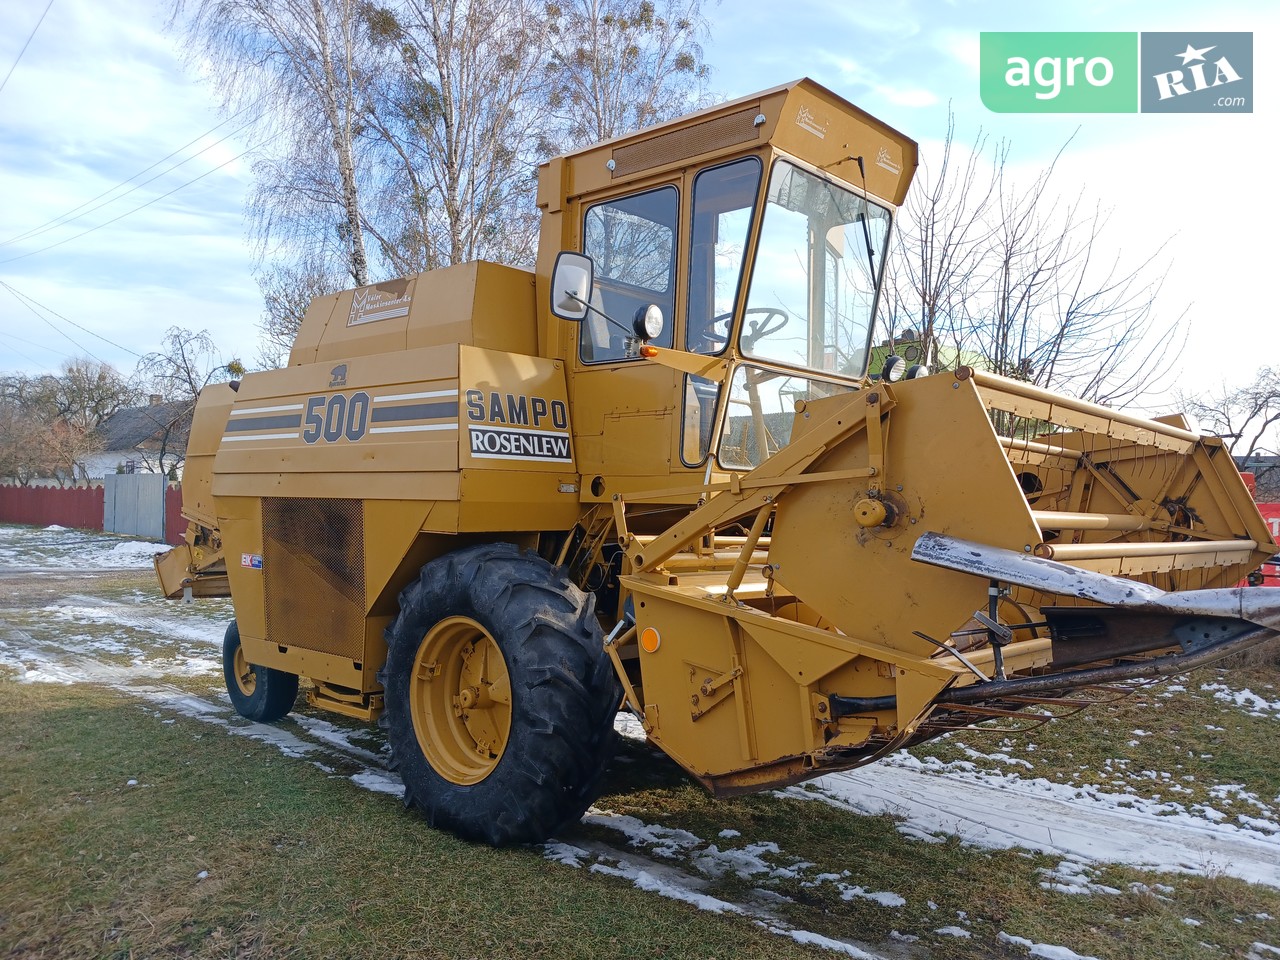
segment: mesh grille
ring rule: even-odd
[[[361,661],[364,657],[364,616],[366,607],[363,555],[363,513],[361,501],[334,499],[264,498],[263,503],[264,556],[263,565],[267,635],[269,641]]]
[[[754,121],[759,112],[757,107],[753,107],[670,132],[646,141],[618,148],[611,154],[615,165],[611,175],[615,178],[640,171],[656,165],[678,161],[707,152],[758,139],[759,130]]]

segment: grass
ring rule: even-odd
[[[1271,700],[1280,700],[1280,672],[1265,667],[1229,670],[1203,669],[1174,685],[1154,685],[1124,699],[1090,708],[1076,717],[1021,733],[986,733],[981,730],[964,731],[912,751],[921,756],[934,756],[946,762],[968,760],[981,769],[1047,777],[1053,781],[1117,792],[1135,791],[1145,798],[1191,806],[1212,806],[1228,813],[1240,800],[1213,796],[1210,788],[1225,783],[1246,784],[1280,814],[1280,752],[1271,748],[1280,724],[1280,715],[1254,716],[1219,702],[1201,687],[1226,682],[1234,689],[1249,688]],[[999,753],[1032,763],[1031,770],[980,757],[971,755]],[[1168,778],[1150,777],[1167,772]]]
[[[594,851],[582,861],[674,868],[704,885],[701,892],[748,910],[722,916],[640,890],[627,880],[553,862],[535,848],[495,851],[462,843],[406,813],[394,798],[360,789],[348,778],[358,765],[325,757],[326,768],[105,686],[21,683],[0,667],[0,950],[0,957],[254,957],[778,957],[835,955],[767,931],[759,921],[853,942],[887,957],[950,960],[1028,956],[1028,948],[998,939],[1001,932],[1103,958],[1166,960],[1207,955],[1246,956],[1255,942],[1279,944],[1280,892],[1209,871],[1205,876],[1161,875],[1105,864],[1079,868],[1089,881],[1117,893],[1068,894],[1043,887],[1059,859],[1023,851],[981,851],[952,839],[930,844],[902,835],[890,817],[857,816],[822,803],[769,795],[714,801],[668,760],[643,744],[625,741],[597,807],[698,838],[668,852],[633,846],[602,815],[563,833],[562,841]],[[1221,681],[1280,701],[1280,677],[1264,665],[1195,673],[1178,693],[1158,686],[1029,733],[964,731],[912,751],[948,763],[1130,794],[1138,801],[1211,807],[1226,816],[1261,815],[1280,821],[1280,715],[1250,716],[1201,688]],[[216,644],[165,637],[165,623],[197,627],[218,620],[216,608],[153,602],[141,573],[7,580],[0,619],[59,650],[90,642],[95,658],[117,664],[134,657],[217,656]],[[94,618],[51,614],[43,597],[69,593],[127,604],[141,617],[155,616],[155,638],[128,627],[125,654],[102,647],[121,628]],[[699,869],[711,847],[755,855],[773,870],[748,876]],[[220,699],[220,675],[166,675],[165,683],[210,700]],[[377,751],[380,735],[368,730],[359,746]],[[367,730],[354,722],[318,714],[340,728]],[[896,893],[903,903],[869,900],[876,893]],[[968,939],[935,932],[961,926]],[[1253,798],[1220,789],[1234,783]],[[996,754],[1032,764],[1011,766]]]
[[[765,880],[762,885],[791,899],[782,913],[792,925],[840,938],[875,944],[910,938],[931,957],[960,959],[1027,955],[1026,949],[998,942],[1001,930],[1041,943],[1064,944],[1083,955],[1157,960],[1204,955],[1206,942],[1226,956],[1244,956],[1254,942],[1276,943],[1280,936],[1280,905],[1280,892],[1210,872],[1207,876],[1163,876],[1119,866],[1097,866],[1086,871],[1092,883],[1116,889],[1116,894],[1070,895],[1041,887],[1059,859],[1020,851],[984,851],[965,846],[953,838],[933,845],[900,836],[890,818],[855,816],[820,803],[765,796],[714,802],[668,769],[657,786],[639,787],[644,769],[638,757],[622,787],[636,787],[604,797],[599,806],[711,838],[729,824],[743,836],[726,842],[731,846],[769,837],[785,852],[774,861],[812,863],[805,880]],[[813,876],[851,872],[844,882],[870,891],[894,891],[907,902],[891,909],[861,897],[843,898],[838,883],[812,883]],[[763,883],[757,876],[746,882],[730,875],[712,885],[710,892],[740,902]],[[957,924],[971,932],[968,940],[934,932]]]
[[[691,957],[812,956],[810,952],[746,923],[647,895],[628,885],[551,863],[534,849],[497,851],[462,843],[403,813],[399,804],[261,745],[225,736],[217,728],[182,716],[167,725],[126,695],[94,687],[20,684],[0,679],[0,714],[9,746],[0,760],[0,940],[6,957],[509,957]]]

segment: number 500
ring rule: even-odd
[[[306,426],[301,438],[308,444],[313,444],[322,438],[328,442],[336,442],[344,437],[351,442],[360,440],[366,432],[369,417],[370,399],[367,393],[362,391],[354,394],[348,399],[344,394],[335,394],[329,397],[313,396],[308,399],[304,419]]]

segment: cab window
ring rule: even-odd
[[[732,327],[762,168],[758,158],[751,157],[701,171],[694,180],[688,303],[684,348],[693,353],[716,355],[726,350]],[[681,460],[688,466],[700,466],[708,456],[721,388],[717,382],[693,375],[685,376]]]
[[[595,263],[595,283],[591,307],[581,327],[580,358],[588,364],[624,360],[627,340],[636,311],[654,303],[663,311],[664,330],[652,343],[669,348],[673,344],[674,300],[678,193],[674,187],[665,187],[592,205],[584,217],[584,251]]]
[[[689,305],[685,349],[701,354],[719,354],[725,349],[734,312],[747,245],[752,213],[759,186],[762,167],[758,158],[750,157],[703,171],[696,178],[693,192],[692,235],[689,276]]]

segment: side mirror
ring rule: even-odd
[[[579,322],[585,318],[592,297],[594,278],[594,265],[590,257],[576,252],[562,251],[558,255],[554,266],[551,289],[551,313],[562,319]]]

